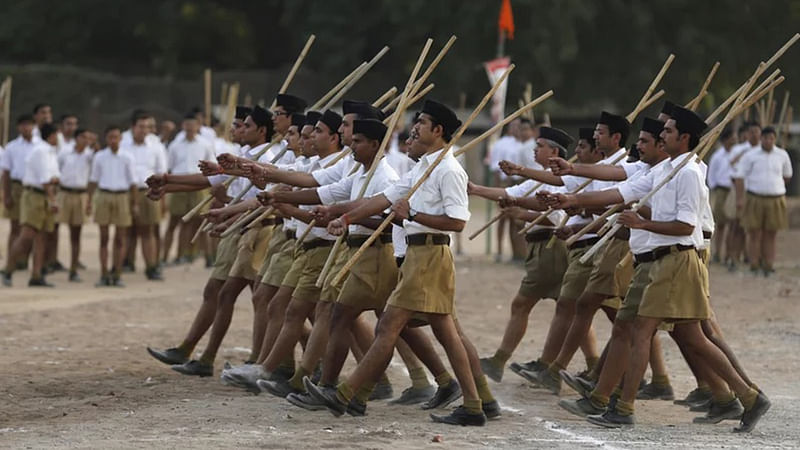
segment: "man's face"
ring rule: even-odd
[[[50,106],[46,105],[38,109],[34,116],[34,119],[37,124],[40,125],[47,123],[52,123],[52,110]]]
[[[85,132],[84,132],[79,135],[75,136],[75,151],[79,152],[83,151],[88,144],[89,144],[89,140],[87,134],[89,133]]]
[[[441,138],[441,125],[434,126],[433,122],[428,114],[421,113],[417,118],[412,129],[412,135],[415,134],[414,139],[419,145],[430,146],[434,144],[437,138]]]
[[[45,141],[52,146],[54,146],[58,145],[58,137],[57,133],[51,133],[53,134],[49,135]]]
[[[663,151],[663,144],[655,139],[650,133],[644,131],[640,131],[636,146],[637,144],[640,154],[640,159],[647,164],[654,165],[658,163],[660,151]]]
[[[167,137],[171,136],[175,129],[175,123],[170,120],[166,120],[161,122],[160,127],[160,135],[163,137]]]
[[[332,136],[330,130],[326,124],[320,121],[318,121],[313,131],[312,136],[313,148],[316,154],[327,154],[330,150],[332,142],[331,141]]]
[[[593,136],[595,141],[596,146],[599,150],[607,153],[608,152],[616,150],[608,125],[597,123]]]
[[[135,142],[140,143],[144,140],[148,133],[149,128],[147,123],[147,119],[143,118],[138,120],[137,120],[132,129],[132,136]]]
[[[300,152],[300,148],[301,144],[300,139],[300,133],[297,126],[291,125],[287,131],[286,135],[286,139],[288,143],[288,148],[293,151]]]
[[[291,124],[291,114],[286,111],[283,106],[278,105],[271,111],[273,112],[272,121],[276,132],[281,134],[285,134]]]
[[[670,155],[674,155],[678,153],[680,149],[680,135],[675,125],[674,119],[670,119],[665,122],[664,128],[661,133],[661,137],[664,142],[664,150]]]
[[[736,143],[737,138],[735,134],[731,133],[730,136],[722,141],[722,144],[725,149],[731,149]]]
[[[314,126],[308,124],[303,126],[300,133],[301,149],[301,155],[309,158],[315,155],[315,152],[313,142],[313,138]]]
[[[558,156],[558,148],[550,145],[547,140],[540,138],[537,141],[537,145],[535,149],[535,159],[537,163],[544,167],[548,167],[550,158]]]
[[[597,152],[590,142],[585,139],[579,139],[576,148],[576,154],[578,162],[586,164],[594,163],[597,159],[595,156]]]
[[[157,129],[156,125],[156,121],[154,117],[148,117],[147,119],[146,117],[147,134],[155,134]]]
[[[756,126],[750,126],[748,132],[748,140],[751,145],[756,146],[760,142],[761,138],[761,131],[760,127]]]
[[[30,141],[33,135],[34,123],[32,122],[24,122],[19,124],[18,125],[18,133],[23,136],[23,138]]]
[[[115,151],[119,148],[119,146],[121,139],[121,134],[120,130],[116,129],[112,129],[107,132],[105,136],[106,145],[110,148]]]
[[[67,137],[73,137],[74,133],[78,127],[78,121],[77,117],[71,116],[64,118],[61,124],[61,130],[63,134]]]
[[[534,129],[530,123],[520,123],[519,127],[519,131],[520,141],[525,142],[533,138],[534,138]]]
[[[374,157],[380,144],[380,142],[368,138],[362,134],[354,134],[352,137],[351,148],[354,154],[354,159],[365,166],[365,167],[372,163]]]
[[[244,131],[245,126],[244,125],[244,121],[237,118],[233,120],[232,125],[230,131],[231,137],[231,141],[240,145],[242,141],[242,135]]]
[[[771,151],[774,147],[776,140],[776,133],[768,133],[760,135],[761,144],[762,148],[767,151]]]
[[[186,134],[187,138],[192,139],[196,136],[199,130],[200,126],[200,122],[195,118],[188,118],[183,120],[182,127]]]
[[[242,144],[253,146],[259,142],[260,137],[259,130],[263,127],[260,127],[253,121],[251,116],[247,116],[244,122],[244,125],[242,133]]]
[[[342,139],[344,145],[352,147],[353,132],[352,134],[353,126],[353,122],[356,118],[356,114],[350,114],[344,115],[340,126],[338,131],[341,135]]]
[[[509,125],[508,131],[510,136],[511,136],[519,140],[520,140],[520,125],[521,123],[519,119],[514,119]]]

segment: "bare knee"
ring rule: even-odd
[[[572,299],[567,299],[559,298],[556,304],[556,315],[562,316],[566,316],[571,317],[575,312],[575,301]]]
[[[528,297],[520,295],[517,295],[513,300],[511,306],[511,311],[512,315],[528,315],[532,309],[537,303],[538,299],[532,299]]]

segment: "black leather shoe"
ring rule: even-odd
[[[106,277],[101,277],[99,281],[95,284],[95,287],[111,287],[112,283],[110,277],[104,276]]]
[[[69,282],[79,283],[83,281],[79,276],[77,272],[75,271],[71,271],[68,278]]]
[[[152,281],[163,281],[164,279],[161,273],[155,268],[150,268],[145,271],[145,273],[147,280]]]
[[[606,412],[606,408],[597,407],[589,398],[581,398],[577,400],[563,399],[559,401],[558,405],[569,412],[580,417],[587,417],[591,415],[601,415]]]
[[[661,386],[656,385],[653,383],[649,383],[638,391],[636,398],[642,400],[652,400],[656,399],[661,400],[674,400],[674,393],[671,385]]]
[[[606,412],[600,415],[590,415],[586,417],[587,421],[593,424],[607,428],[619,428],[631,426],[635,423],[634,415],[621,415],[616,412],[616,410],[608,409]]]
[[[538,360],[534,360],[524,363],[519,363],[513,362],[508,366],[512,371],[518,375],[522,376],[521,373],[522,370],[526,370],[532,372],[543,370],[547,368],[547,366]]]
[[[549,391],[555,395],[559,395],[561,388],[561,378],[554,378],[549,370],[545,370],[532,373],[527,371],[523,371],[524,376],[527,375],[534,377],[539,386]],[[526,380],[528,377],[526,376]]]
[[[0,276],[2,279],[2,284],[7,287],[11,287],[12,285],[12,280],[11,273],[4,270],[0,272]]]
[[[307,391],[312,397],[325,405],[325,406],[334,416],[339,417],[347,411],[348,405],[342,402],[338,398],[336,388],[332,387],[326,387],[322,388],[312,383],[310,379],[306,376],[302,380]]]
[[[712,400],[710,397],[708,400],[704,400],[699,402],[690,404],[689,410],[692,412],[708,412],[711,406]]]
[[[359,417],[366,416],[366,411],[367,405],[364,403],[362,403],[355,398],[353,398],[350,402],[347,407],[347,414],[354,417]]]
[[[753,430],[760,419],[767,412],[771,406],[771,402],[769,400],[763,393],[759,392],[755,403],[752,408],[744,411],[741,418],[740,425],[732,430],[738,433],[749,432]]]
[[[270,380],[275,381],[282,380],[287,381],[294,376],[294,369],[286,367],[280,366],[271,374]]]
[[[209,377],[213,375],[213,366],[209,364],[204,364],[197,360],[191,360],[183,364],[173,365],[171,369],[185,375],[204,377]]]
[[[435,422],[452,425],[471,426],[484,426],[487,421],[486,415],[482,412],[478,414],[468,412],[463,406],[459,406],[450,414],[445,416],[441,416],[430,414],[431,419]]]
[[[52,272],[57,272],[66,271],[66,269],[64,265],[58,261],[56,260],[48,265],[48,269]]]
[[[487,419],[493,419],[501,417],[501,408],[498,401],[496,400],[489,402],[482,402],[482,409]]]
[[[286,400],[292,404],[307,410],[316,411],[323,410],[327,409],[325,405],[321,402],[316,399],[306,392],[296,394],[290,394],[286,396]]]
[[[124,288],[126,286],[125,285],[121,280],[119,277],[113,276],[112,275],[111,282],[111,286],[114,287]]]
[[[500,383],[502,379],[504,370],[502,366],[498,367],[494,362],[493,358],[480,358],[479,363],[480,361],[481,368],[485,375],[494,381]]]
[[[451,380],[448,384],[437,388],[436,392],[431,399],[424,403],[421,407],[424,410],[433,409],[443,407],[451,403],[461,397],[462,393],[460,386],[456,380]]]
[[[189,361],[188,355],[177,348],[171,348],[164,350],[160,350],[148,347],[146,348],[148,352],[153,357],[164,364],[173,365],[182,365]]]
[[[434,387],[429,385],[423,388],[416,388],[410,387],[404,390],[399,397],[388,402],[389,404],[396,405],[409,405],[421,403],[430,400],[437,390]]]
[[[688,406],[691,404],[700,402],[711,398],[711,392],[704,392],[698,389],[693,389],[695,390],[690,391],[688,395],[683,399],[679,399],[672,402],[677,405]]]
[[[262,392],[266,392],[280,398],[285,398],[292,393],[300,393],[301,391],[294,388],[288,382],[284,381],[257,380],[256,384]]]
[[[565,370],[559,371],[559,375],[562,381],[586,399],[590,398],[591,394],[595,387],[595,383],[592,382],[583,378],[578,375],[573,375]]]
[[[369,398],[370,401],[384,400],[389,399],[393,397],[393,389],[391,384],[383,383],[378,383],[374,388]]]
[[[734,398],[734,399],[724,404],[719,404],[713,401],[708,412],[705,416],[698,416],[693,419],[693,423],[700,424],[716,424],[724,420],[733,419],[740,419],[744,413],[744,409],[738,399]]]
[[[44,287],[51,288],[56,287],[52,284],[47,282],[43,277],[39,278],[33,278],[29,279],[28,286],[31,287]]]

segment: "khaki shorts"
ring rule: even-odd
[[[296,239],[289,239],[280,246],[270,258],[269,265],[260,282],[264,284],[277,287],[283,285],[284,280],[292,266],[295,259],[295,249]],[[290,287],[297,285],[295,280]]]
[[[317,281],[332,248],[331,246],[318,247],[311,248],[304,251],[305,257],[305,263],[303,269],[300,273],[292,297],[301,300],[315,302],[319,300],[321,292],[321,288],[316,286]],[[304,241],[304,244],[309,244],[315,241],[313,239]]]
[[[638,313],[644,291],[650,281],[649,275],[653,262],[644,262],[636,265],[633,271],[633,276],[622,303],[621,307],[617,312],[615,320],[622,320],[629,321],[634,320]]]
[[[347,281],[353,269],[345,275],[338,285],[333,285],[333,280],[351,257],[358,249],[353,249],[347,246],[346,242],[340,246],[333,263],[324,280],[321,292],[319,298],[321,302],[336,302],[340,295],[342,287]],[[360,263],[361,259],[357,262]]]
[[[428,244],[409,246],[403,263],[400,269],[399,280],[387,303],[392,306],[423,313],[453,314],[454,310],[455,276],[453,257],[449,246]]]
[[[364,310],[373,310],[382,311],[390,295],[397,285],[399,272],[393,253],[393,245],[389,243],[382,244],[378,242],[367,249],[350,271],[342,286],[337,302],[345,305]],[[356,252],[358,248],[348,248],[345,261]]]
[[[525,265],[526,273],[520,284],[518,295],[532,299],[550,298],[554,299],[558,298],[561,289],[562,281],[568,265],[568,253],[564,241],[557,239],[551,248],[547,249],[548,240],[527,243],[528,250]]]
[[[138,205],[138,214],[133,219],[133,223],[138,226],[157,225],[161,222],[161,206],[159,201],[153,201],[146,196],[147,189],[140,189],[136,192]]]
[[[97,224],[101,226],[105,226],[112,225],[122,227],[128,227],[132,225],[132,220],[130,206],[130,196],[128,191],[124,192],[116,193],[101,191],[96,191],[94,199],[94,219]]]
[[[629,251],[628,241],[625,239],[612,238],[608,243],[593,256],[593,268],[585,289],[586,292],[603,295],[610,297],[617,297],[623,294],[618,291],[614,281],[614,275],[617,265]]]
[[[616,291],[622,294],[606,299],[602,302],[602,306],[607,306],[616,309],[620,309],[623,303],[624,296],[628,289],[632,279],[634,271],[632,254],[628,253],[623,258],[616,266],[614,274],[614,282]]]
[[[274,225],[276,226],[271,226],[272,230],[270,238],[267,244],[267,249],[264,258],[257,275],[256,279],[260,281],[262,280],[269,267],[273,255],[275,255],[283,246],[287,239],[281,225]]]
[[[725,216],[728,221],[739,221],[742,219],[743,211],[737,208],[736,193],[732,191],[726,198],[723,210]]]
[[[729,196],[735,197],[735,194],[728,188],[717,187],[710,191],[710,201],[714,222],[718,225],[724,225],[731,219],[726,212],[726,203]]]
[[[249,280],[254,280],[263,261],[271,235],[273,227],[256,227],[248,229],[241,237],[238,242],[238,247],[235,259],[228,274],[228,278],[241,278]]]
[[[755,230],[776,231],[788,228],[788,220],[786,202],[785,196],[781,196],[769,197],[756,195],[748,192],[746,195],[742,224],[746,230]]]
[[[226,280],[237,255],[238,249],[238,242],[241,236],[239,233],[234,233],[220,239],[218,245],[213,269],[210,278],[223,281]]]
[[[284,249],[279,255],[275,255],[273,259],[280,255],[288,255],[290,263],[288,269],[279,285],[282,287],[296,288],[301,275],[305,267],[307,258],[306,252],[301,249],[295,249],[295,244],[296,240],[286,242]],[[272,266],[265,275],[265,276],[269,276],[272,271]],[[272,285],[272,283],[266,283]]]
[[[31,189],[25,188],[22,193],[20,201],[21,205],[20,212],[20,223],[32,227],[38,231],[51,232],[55,229],[55,215],[49,210],[46,194]]]
[[[202,191],[184,192],[177,192],[168,194],[167,199],[168,209],[171,216],[183,216],[193,209],[198,204],[203,201],[208,194],[208,190],[200,190]],[[208,203],[200,212],[204,212],[208,210]]]
[[[4,217],[13,220],[17,221],[20,219],[21,205],[21,198],[23,190],[23,185],[18,181],[11,181],[11,191],[12,207],[9,209],[5,209],[4,213]]]
[[[654,262],[649,273],[649,283],[644,291],[638,314],[639,316],[669,320],[704,320],[710,317],[709,293],[708,284],[708,271],[695,250],[679,251],[673,249],[673,252]]]
[[[568,257],[568,265],[563,277],[559,298],[571,300],[576,300],[584,291],[593,267],[592,263],[583,264],[580,260],[590,247],[582,247],[569,250]]]
[[[57,195],[57,202],[59,206],[58,217],[58,222],[61,223],[74,226],[79,226],[85,224],[86,207],[87,197],[86,193],[60,190]]]

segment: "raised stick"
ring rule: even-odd
[[[417,93],[438,65],[457,39],[455,35],[451,35],[451,36],[441,50],[419,78],[414,83],[413,89],[410,94],[412,96]]]
[[[433,84],[429,84],[423,90],[419,92],[410,99],[407,106],[411,106],[417,102],[433,89],[435,85]],[[381,110],[385,113],[389,111],[396,103],[392,102],[384,108]],[[383,123],[388,124],[392,117],[391,115],[384,119]],[[395,100],[399,100],[399,96]]]
[[[363,62],[336,85],[332,88],[322,97],[315,103],[308,108],[308,110],[317,110],[323,105],[327,103],[330,98],[334,95],[340,90],[367,65],[367,62]]]
[[[546,248],[548,249],[552,248],[558,238],[557,238],[555,233],[553,233],[553,234],[546,244]],[[565,216],[560,223],[556,226],[554,230],[555,232],[555,229],[559,229],[565,227],[569,219],[569,215],[565,215]]]
[[[398,121],[402,116],[408,105],[410,97],[413,91],[414,82],[434,40],[428,38],[408,79],[399,101],[398,108],[393,115],[377,153],[374,157],[366,176],[365,180],[359,191],[357,199],[363,198],[367,188],[379,164],[392,137],[393,133]],[[327,276],[335,260],[341,246],[345,238],[346,232],[338,237],[334,245],[329,254],[316,282],[316,287],[322,287]]]
[[[793,120],[793,106],[789,106],[788,108],[785,122],[783,126],[783,130],[781,134],[781,138],[780,143],[781,143],[781,147],[785,148],[787,142],[789,138],[789,127]]]
[[[8,76],[3,84],[7,87],[3,97],[3,117],[4,117],[2,133],[2,143],[4,147],[7,144],[9,136],[10,112],[10,107],[12,88],[12,77]]]
[[[286,78],[278,91],[279,94],[284,94],[288,88],[300,66],[305,58],[309,51],[311,46],[315,40],[315,35],[313,34],[309,36],[309,37],[301,52],[295,62]],[[274,99],[270,109],[275,108],[277,99]]]
[[[204,71],[204,104],[205,114],[204,121],[206,126],[210,126],[211,122],[211,106],[212,102],[211,97],[211,69],[207,67]]]
[[[394,86],[388,90],[381,96],[372,103],[372,106],[377,108],[381,105],[386,101],[394,96],[397,92],[397,88]]]
[[[687,108],[695,112],[703,98],[707,95],[709,86],[717,71],[720,65],[718,61],[713,65],[711,70],[703,84],[697,96],[686,105]]]
[[[497,81],[468,118],[445,147],[404,197],[407,201],[414,194],[448,153],[452,145],[456,143],[496,91],[505,80],[511,70],[507,69],[501,77]],[[380,234],[391,222],[396,215],[392,212],[388,216],[368,239],[350,259],[336,276],[333,281],[334,286],[338,283],[363,253],[377,238]],[[508,117],[515,118],[524,113],[529,109],[534,107],[554,94],[551,90]],[[505,125],[501,122],[490,129],[487,133],[492,132],[481,139],[484,139]]]
[[[323,111],[331,108],[365,75],[389,50],[389,46],[384,46],[358,73],[322,107]]]
[[[236,105],[238,101],[239,87],[239,83],[235,83],[230,86],[230,91],[227,97],[227,101],[225,121],[223,124],[223,135],[224,139],[229,140],[230,138],[230,131],[232,126],[232,122],[235,114]]]
[[[641,110],[644,109],[643,106],[650,97],[657,86],[658,85],[675,58],[675,54],[670,54],[660,70],[632,112],[628,117],[628,121],[632,122]]]

